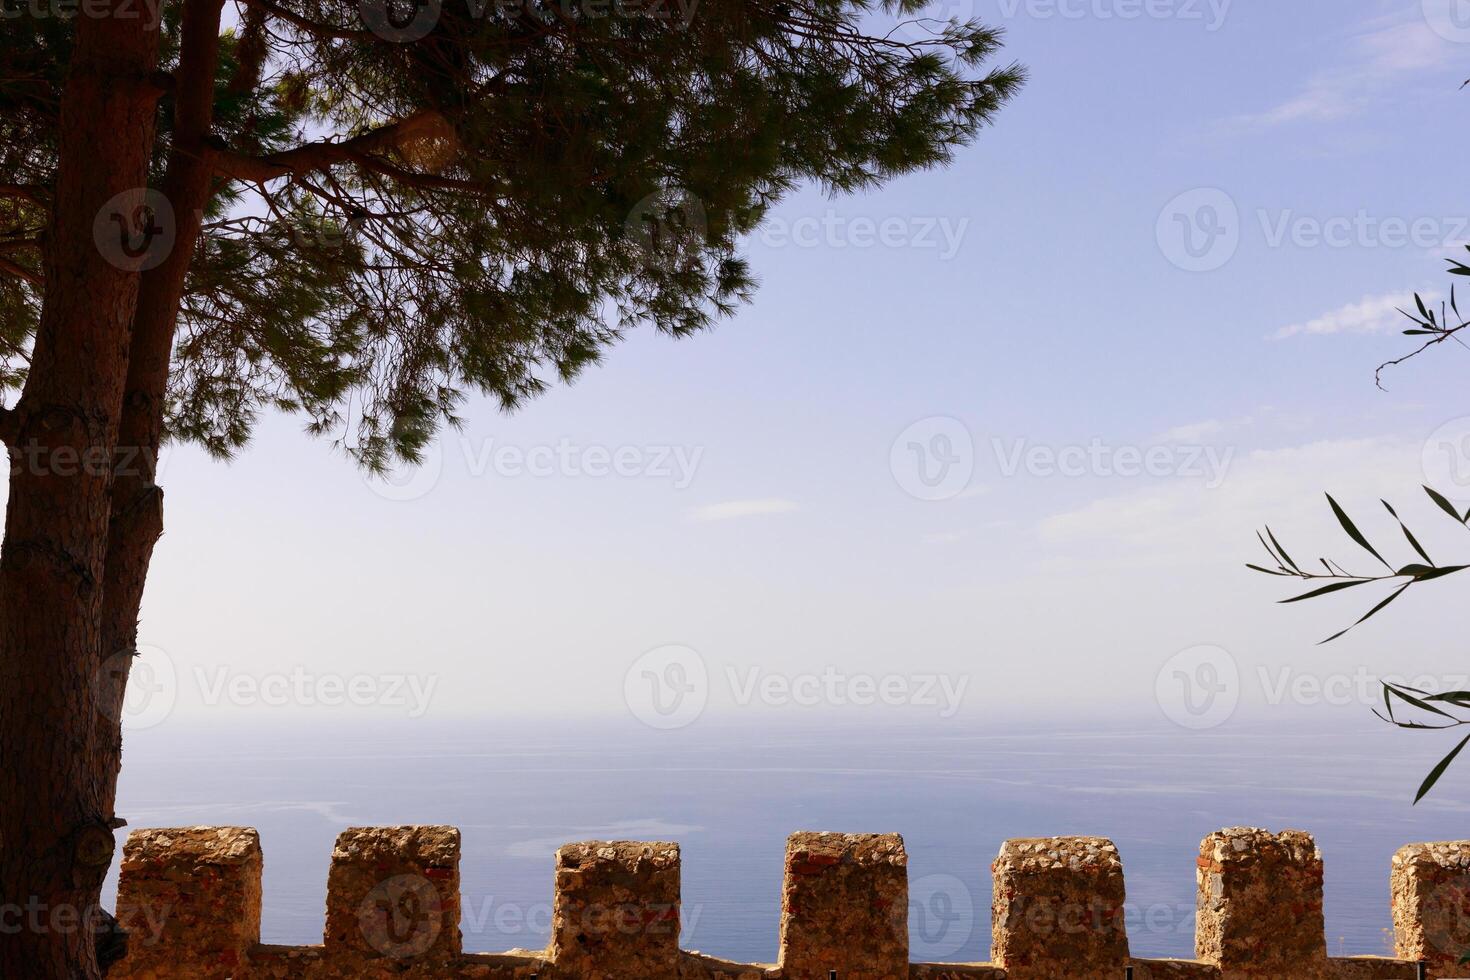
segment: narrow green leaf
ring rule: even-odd
[[[1351,538],[1376,558],[1386,567],[1392,571],[1392,567],[1383,558],[1354,524],[1343,509],[1329,493],[1327,498],[1331,507],[1343,528]]]
[[[1297,572],[1301,571],[1275,537],[1270,528],[1266,525],[1266,533],[1287,565]]]
[[[1413,548],[1424,560],[1429,566],[1433,567],[1434,563],[1420,543],[1404,523],[1392,506],[1384,499],[1383,505],[1399,524],[1403,533]]]
[[[1424,318],[1432,322],[1433,318],[1427,308],[1422,297],[1416,293],[1414,298],[1418,309]]]
[[[1470,735],[1467,735],[1429,774],[1421,786],[1415,798],[1415,806],[1429,793],[1440,778],[1470,741]]]
[[[1464,523],[1459,514],[1455,506],[1446,498],[1441,494],[1426,485],[1424,488],[1426,492],[1437,506],[1459,522]]]
[[[1261,532],[1257,530],[1257,535],[1263,547],[1275,562],[1284,569],[1284,564],[1283,560],[1273,549]]]
[[[1351,626],[1322,641],[1320,645],[1332,642],[1371,618],[1396,599],[1414,583],[1411,581],[1403,585],[1378,604]]]
[[[1418,581],[1428,581],[1443,577],[1463,571],[1470,567],[1470,566],[1461,565],[1457,566],[1449,566],[1432,569],[1417,576]]]
[[[1290,604],[1325,595],[1363,584],[1376,580],[1368,579],[1354,581],[1333,583],[1313,590],[1302,595],[1278,601],[1281,604]]]
[[[1453,719],[1453,716],[1442,710],[1434,707],[1425,701],[1410,694],[1403,687],[1388,685],[1393,694],[1416,708],[1448,718]]]
[[[1248,562],[1245,566],[1249,569],[1266,574],[1279,577],[1283,576],[1292,577],[1289,573],[1278,570],[1271,570]]]

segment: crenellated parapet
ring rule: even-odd
[[[460,831],[447,826],[351,828],[340,835],[333,851],[322,945],[292,946],[260,944],[262,851],[253,828],[203,827],[134,831],[124,847],[117,916],[130,935],[128,956],[109,976],[131,980],[325,980],[329,978],[477,978],[487,980],[1123,980],[1417,980],[1470,976],[1459,960],[1470,950],[1470,842],[1410,845],[1395,855],[1390,876],[1398,958],[1329,958],[1322,926],[1322,859],[1310,834],[1235,828],[1209,835],[1199,849],[1195,960],[1144,960],[1131,956],[1125,920],[1126,893],[1121,855],[1102,837],[1008,840],[993,865],[991,963],[917,964],[909,962],[907,854],[896,834],[795,833],[787,843],[777,964],[734,963],[680,949],[680,848],[667,842],[584,842],[557,850],[550,942],[545,950],[479,954],[461,950]]]

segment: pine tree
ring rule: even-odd
[[[681,337],[729,315],[751,295],[752,279],[737,245],[785,193],[807,181],[837,192],[873,187],[897,175],[945,163],[1019,88],[1020,69],[991,66],[1001,36],[976,22],[926,22],[911,0],[421,0],[231,0],[157,0],[98,0],[47,7],[48,0],[0,0],[0,393],[0,432],[13,460],[0,577],[0,885],[5,901],[78,910],[92,922],[111,852],[122,701],[149,561],[164,518],[154,461],[166,439],[193,441],[224,457],[242,448],[263,411],[289,411],[369,469],[415,459],[472,394],[488,394],[509,409],[584,368],[636,324]],[[0,977],[98,977],[89,930],[25,929],[0,943]]]

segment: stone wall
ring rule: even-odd
[[[1008,840],[993,865],[992,963],[923,964],[909,962],[907,855],[899,835],[793,834],[787,846],[777,964],[736,964],[680,949],[680,849],[671,842],[590,842],[566,845],[556,853],[551,941],[546,950],[466,955],[460,933],[459,832],[452,827],[351,828],[338,837],[328,878],[324,941],[315,947],[260,944],[262,852],[258,835],[250,828],[204,827],[134,831],[124,847],[117,915],[130,934],[128,957],[109,975],[120,980],[254,980],[258,978],[480,978],[490,980],[1126,980],[1405,980],[1470,977],[1459,961],[1470,948],[1470,842],[1409,845],[1393,857],[1390,892],[1399,958],[1329,958],[1323,933],[1321,856],[1309,834],[1234,827],[1206,837],[1199,855],[1195,961],[1132,958],[1124,921],[1125,888],[1122,859],[1113,843],[1100,837]]]

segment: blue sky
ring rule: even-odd
[[[1282,682],[1401,672],[1449,681],[1463,663],[1464,607],[1453,581],[1428,587],[1326,652],[1313,644],[1366,609],[1363,600],[1278,608],[1282,587],[1246,573],[1257,525],[1268,520],[1303,552],[1351,555],[1320,497],[1329,489],[1387,538],[1377,496],[1397,500],[1447,559],[1470,552],[1421,497],[1426,457],[1452,480],[1444,425],[1470,415],[1463,382],[1470,351],[1445,349],[1389,374],[1386,394],[1373,386],[1374,366],[1407,350],[1393,307],[1415,289],[1443,289],[1446,247],[1470,239],[1470,204],[1457,177],[1470,98],[1470,23],[1448,2],[1204,0],[948,0],[941,8],[1007,27],[1007,52],[1032,72],[1022,96],[950,168],[905,178],[869,195],[829,199],[813,188],[787,200],[747,248],[761,285],[754,304],[713,332],[681,342],[639,333],[578,382],[507,418],[484,403],[407,486],[375,488],[290,419],[271,419],[239,461],[221,466],[186,448],[167,461],[168,521],[145,607],[142,638],[172,689],[139,717],[149,725],[191,717],[284,717],[325,710],[317,697],[264,705],[249,683],[293,674],[418,678],[433,716],[635,716],[641,657],[672,645],[694,652],[708,688],[693,719],[868,716],[850,695],[802,705],[780,687],[825,674],[907,682],[896,716],[942,720],[1182,718],[1164,694],[1180,651],[1222,649],[1238,676],[1231,719],[1274,712],[1368,724],[1357,699],[1270,695]],[[1178,220],[1227,233],[1200,272],[1182,268]],[[959,466],[936,491],[904,467],[913,443]],[[948,715],[915,692],[933,678],[963,691]],[[625,476],[601,475],[592,447],[623,452]],[[211,685],[242,678],[240,696],[209,705]],[[561,453],[543,476],[513,452]],[[741,699],[742,686],[776,676],[766,694]],[[403,714],[385,695],[363,713]],[[1152,474],[1115,475],[1153,454]]]

